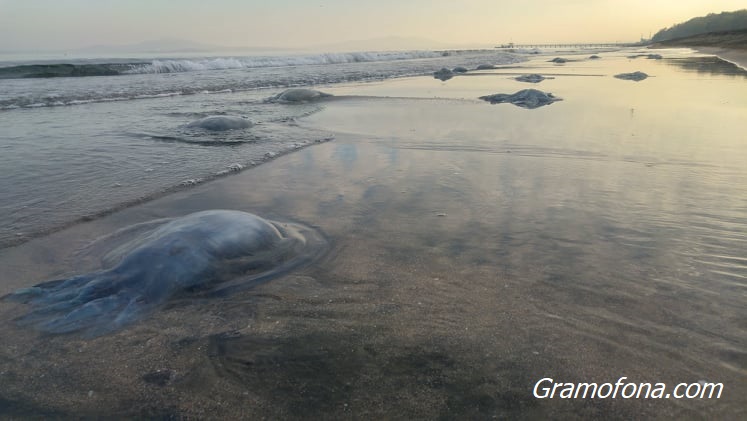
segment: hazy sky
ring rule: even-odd
[[[672,24],[712,12],[731,11],[745,8],[745,0],[420,0],[0,0],[0,50],[70,49],[103,44],[131,44],[153,39],[176,38],[223,46],[256,46],[301,47],[384,37],[417,37],[456,45],[544,42],[607,41],[633,41]]]

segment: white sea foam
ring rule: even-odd
[[[451,68],[455,66],[470,68],[480,63],[507,64],[525,60],[519,55],[488,50],[441,52],[437,51],[371,52],[305,55],[159,60],[136,64],[109,63],[119,69],[128,65],[132,74],[107,77],[94,77],[70,78],[61,84],[52,79],[42,79],[30,86],[25,79],[8,79],[8,89],[0,92],[0,110],[8,110],[16,108],[65,106],[102,102],[125,101],[210,93],[225,94],[270,88],[304,87],[343,82],[362,81],[431,74],[434,70],[442,67]],[[263,71],[245,72],[240,70],[263,67]],[[216,72],[222,73],[219,77],[214,76]]]
[[[204,180],[201,178],[191,178],[193,179],[188,179],[184,180],[179,184],[182,186],[194,186],[203,182]]]
[[[241,171],[246,167],[243,165],[238,163],[234,163],[229,165],[224,169],[215,173],[217,177],[218,176],[221,176],[229,174],[233,172],[237,172]]]
[[[172,73],[193,71],[216,70],[268,67],[280,67],[352,63],[400,60],[441,57],[445,53],[434,51],[405,51],[401,52],[369,52],[331,53],[312,55],[286,56],[272,56],[216,58],[192,60],[153,60],[150,64],[136,65],[126,73]]]

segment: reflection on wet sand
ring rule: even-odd
[[[747,70],[741,68],[733,63],[728,62],[714,56],[706,56],[706,57],[672,58],[664,60],[665,64],[678,67],[689,72],[695,72],[699,74],[718,75],[737,77],[747,77]]]
[[[89,341],[66,337],[42,337],[4,325],[0,354],[1,396],[14,417],[34,414],[179,418],[476,418],[739,418],[745,407],[747,325],[744,304],[747,263],[741,251],[747,239],[747,177],[741,120],[745,88],[724,82],[713,96],[731,100],[731,106],[712,99],[698,82],[686,81],[681,70],[653,60],[640,66],[657,77],[634,87],[613,78],[561,78],[547,81],[566,101],[532,111],[461,100],[347,99],[327,103],[326,110],[303,123],[341,132],[334,141],[300,151],[256,168],[4,251],[0,260],[14,275],[0,274],[0,285],[12,291],[28,279],[42,278],[70,270],[70,251],[60,245],[84,242],[120,226],[217,207],[247,211],[271,218],[304,221],[328,235],[331,250],[319,261],[251,291],[241,291],[224,300],[178,300],[127,331]],[[546,376],[562,382],[614,382],[623,375],[633,382],[722,382],[725,392],[720,400],[537,400],[530,395],[535,382]],[[487,78],[454,78],[445,88],[457,93],[499,89]],[[627,70],[606,59],[609,75]],[[6,321],[18,308],[2,306],[0,316]],[[693,90],[667,89],[668,97],[657,90],[689,83]],[[678,103],[677,118],[660,111]],[[505,79],[504,86],[521,86],[520,82]]]

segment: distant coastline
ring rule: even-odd
[[[653,43],[652,47],[656,48],[679,47],[716,47],[723,48],[747,50],[747,29],[740,30],[724,31],[706,33]]]

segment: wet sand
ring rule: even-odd
[[[735,64],[743,69],[747,70],[747,49],[734,49],[710,47],[696,47],[695,50],[705,54],[712,54],[725,60]]]
[[[498,69],[442,82],[426,77],[324,89],[340,97],[299,124],[336,133],[335,140],[284,156],[261,166],[0,251],[0,295],[45,279],[94,270],[100,263],[79,250],[96,238],[134,223],[217,208],[249,211],[270,219],[298,221],[319,229],[332,244],[328,253],[314,264],[257,288],[217,300],[180,298],[142,323],[112,335],[87,340],[74,335],[46,336],[5,323],[0,326],[0,415],[14,417],[88,417],[332,419],[635,418],[742,418],[747,406],[747,315],[744,308],[747,271],[742,251],[747,227],[747,178],[742,118],[747,105],[744,85],[724,77],[720,85],[695,81],[678,67],[646,60],[627,60],[623,54],[598,61],[553,65],[540,60],[526,64],[526,73],[556,74],[535,87],[565,99],[535,110],[478,101],[480,95],[515,92],[526,87]],[[531,395],[534,383],[545,376],[566,382],[614,382],[623,375],[633,382],[722,382],[725,388],[720,400],[537,400]],[[639,69],[653,77],[639,83],[617,80],[612,75]],[[0,318],[6,322],[24,310],[23,305],[0,302]]]

